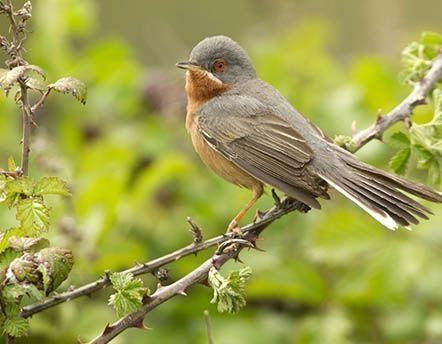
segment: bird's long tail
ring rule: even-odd
[[[433,202],[442,202],[442,193],[420,184],[414,183],[392,174],[383,171],[363,163],[354,156],[346,152],[340,151],[338,155],[343,164],[342,169],[331,171],[320,175],[327,183],[355,203],[381,223],[388,228],[394,230],[399,226],[407,227],[411,224],[415,224],[419,223],[418,218],[428,219],[427,215],[432,213],[428,208],[401,192],[402,191]]]

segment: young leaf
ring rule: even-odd
[[[26,294],[26,291],[24,287],[20,285],[16,284],[7,284],[2,290],[2,296],[6,302],[10,303],[11,302],[15,302],[21,297]]]
[[[37,235],[42,232],[47,231],[49,226],[49,210],[44,204],[42,198],[27,198],[19,201],[16,207],[17,209],[16,217],[20,222],[22,228],[25,233],[30,236]]]
[[[34,190],[34,195],[56,194],[58,195],[69,196],[70,192],[66,185],[66,183],[57,177],[44,177],[38,181],[35,185]]]
[[[114,307],[118,316],[122,316],[138,309],[142,304],[143,297],[150,292],[144,287],[142,281],[139,279],[134,279],[132,274],[122,273],[112,273],[110,279],[112,285],[116,292],[110,296],[108,304]]]
[[[17,316],[18,317],[6,318],[3,324],[3,332],[13,337],[21,337],[27,335],[29,330],[29,323],[28,319],[27,319]]]
[[[10,242],[9,241],[11,237],[15,236],[19,236],[23,235],[23,230],[22,232],[21,228],[16,227],[14,228],[10,228],[6,230],[2,233],[0,235],[0,253],[4,251],[6,248],[10,246]]]
[[[407,148],[410,146],[410,140],[408,136],[404,133],[399,131],[394,133],[389,137],[389,141],[391,145],[395,147],[400,149]]]
[[[409,147],[400,150],[390,159],[389,163],[389,167],[396,173],[401,175],[405,173],[408,161],[409,161],[411,150]]]
[[[65,77],[58,80],[54,83],[49,85],[48,87],[59,92],[66,94],[70,94],[74,96],[77,100],[84,104],[86,103],[87,95],[87,89],[85,84],[81,81],[75,78],[71,77]]]
[[[234,271],[229,274],[228,278],[224,278],[214,266],[209,272],[208,279],[209,283],[214,291],[214,295],[210,303],[217,303],[217,308],[219,312],[237,313],[242,308],[246,305],[245,292],[245,286],[251,275],[251,268],[248,265],[239,271]]]
[[[33,194],[34,190],[34,183],[30,178],[26,177],[16,179],[12,180],[8,180],[6,189],[8,193],[12,193],[23,194],[27,196],[31,196]]]

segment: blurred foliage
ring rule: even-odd
[[[179,111],[171,114],[169,108],[156,108],[146,102],[144,82],[156,72],[137,60],[131,47],[120,38],[97,33],[95,3],[90,0],[39,0],[34,3],[33,30],[29,37],[27,58],[45,70],[50,81],[61,75],[75,75],[88,84],[88,102],[86,106],[55,97],[49,99],[35,116],[40,128],[34,130],[31,158],[32,176],[36,181],[46,175],[57,175],[68,181],[73,195],[62,202],[48,199],[54,229],[48,236],[52,243],[73,250],[76,263],[64,288],[89,282],[108,269],[116,271],[164,254],[191,242],[185,219],[189,215],[202,227],[205,238],[222,233],[232,216],[250,197],[249,192],[227,184],[202,165],[194,152],[183,125],[184,106],[177,97]],[[215,343],[409,343],[442,341],[442,275],[439,270],[442,263],[442,210],[432,205],[435,215],[412,231],[388,232],[355,206],[337,194],[333,194],[333,201],[325,202],[321,211],[286,216],[266,231],[260,244],[267,252],[244,252],[241,257],[255,271],[246,288],[248,305],[237,315],[220,314],[210,302],[212,290],[198,285],[188,292],[189,296],[165,303],[146,318],[146,324],[152,331],[127,330],[115,343],[206,343],[203,316],[204,309],[210,309]],[[332,24],[306,20],[270,38],[257,39],[247,47],[261,77],[282,91],[299,111],[307,115],[330,135],[349,134],[353,120],[362,128],[373,122],[380,107],[386,112],[405,97],[410,89],[399,82],[399,56],[393,61],[377,56],[359,56],[344,64],[333,51]],[[117,317],[107,304],[111,289],[87,298],[78,299],[37,315],[30,320],[31,334],[23,343],[70,343],[91,338]],[[20,123],[13,100],[0,95],[0,161],[6,161],[11,154],[17,158],[20,153]],[[373,142],[360,151],[364,160],[386,169],[387,162],[398,148]],[[208,256],[208,252],[183,259],[168,266],[171,282],[188,272]],[[410,166],[403,171],[409,179],[426,182],[426,174],[416,168],[412,153]],[[417,109],[414,119],[417,123],[428,123],[435,113],[431,105]],[[9,210],[0,209],[2,228],[13,227],[16,220]],[[174,82],[163,89],[175,95],[171,86],[183,89],[183,76],[176,71]],[[143,276],[144,285],[154,291],[156,282],[152,276]],[[272,198],[266,195],[257,206],[263,210],[272,205]],[[237,264],[229,263],[225,269],[239,269]],[[399,125],[387,135],[396,135]]]

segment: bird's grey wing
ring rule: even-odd
[[[321,208],[315,197],[321,196],[328,199],[325,186],[317,176],[312,173],[308,166],[313,158],[313,151],[298,130],[293,127],[280,117],[274,114],[258,101],[252,98],[236,96],[237,97],[219,97],[225,99],[214,102],[203,107],[198,115],[198,127],[201,134],[211,147],[245,171],[259,180],[283,191],[287,194],[314,208]]]

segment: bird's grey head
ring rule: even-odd
[[[256,78],[256,73],[248,55],[240,45],[230,38],[225,36],[214,36],[206,38],[197,44],[193,49],[190,55],[190,61],[180,62],[177,65],[178,67],[191,70],[198,68],[210,73],[215,77],[224,83],[229,84],[233,84]]]

